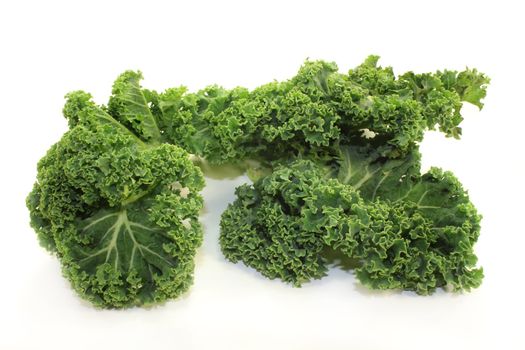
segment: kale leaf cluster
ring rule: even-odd
[[[100,307],[118,308],[153,304],[182,295],[192,284],[195,254],[204,234],[198,217],[204,201],[199,193],[205,185],[203,173],[216,166],[234,166],[248,173],[253,182],[236,188],[237,199],[222,213],[220,243],[224,256],[232,262],[241,261],[269,278],[277,278],[297,286],[326,275],[331,251],[355,262],[355,273],[359,281],[372,289],[401,289],[429,295],[438,288],[459,291],[479,287],[483,274],[472,249],[479,236],[481,218],[458,179],[450,172],[435,167],[422,173],[419,144],[427,130],[438,130],[450,137],[461,138],[461,108],[465,101],[482,108],[489,78],[474,69],[418,74],[411,72],[396,76],[391,68],[378,66],[378,56],[369,56],[362,64],[343,75],[333,62],[306,61],[293,79],[266,84],[251,91],[242,87],[227,89],[214,85],[191,94],[185,87],[170,88],[161,93],[141,87],[141,72],[126,71],[116,79],[108,105],[95,105],[90,94],[80,91],[69,93],[63,111],[70,128],[39,162],[37,180],[27,199],[32,224],[42,246],[60,258],[63,272],[79,295]]]

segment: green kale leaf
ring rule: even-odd
[[[159,144],[160,130],[156,131],[144,100],[130,102],[121,96],[138,93],[133,89],[115,90],[111,101],[121,101],[107,111],[91,102],[88,94],[80,92],[71,93],[64,109],[71,128],[39,163],[37,181],[27,201],[31,213],[32,225],[38,233],[41,244],[60,258],[64,274],[81,296],[98,306],[119,308],[137,305],[146,305],[176,297],[188,289],[191,284],[194,266],[193,257],[202,240],[202,228],[197,219],[203,204],[199,191],[205,186],[201,171],[192,163],[187,152],[175,145]],[[118,79],[119,85],[130,73],[126,73]],[[114,116],[116,112],[123,123]],[[139,102],[145,105],[139,108]]]

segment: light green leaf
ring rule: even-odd
[[[148,103],[140,85],[140,80],[143,78],[141,72],[126,71],[118,77],[113,86],[112,95],[110,98],[108,106],[110,114],[118,120],[118,121],[132,130],[142,139],[150,143],[157,143],[161,142],[161,133],[156,119],[149,108]]]

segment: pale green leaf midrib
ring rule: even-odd
[[[104,253],[106,253],[105,262],[106,263],[110,262],[111,255],[114,251],[115,255],[114,268],[118,270],[120,260],[118,245],[118,239],[121,233],[123,234],[127,232],[133,244],[129,263],[127,264],[124,262],[121,266],[127,266],[129,271],[132,269],[135,258],[135,252],[138,250],[148,268],[152,281],[153,279],[153,273],[146,257],[146,252],[158,258],[170,267],[174,267],[173,263],[147,246],[140,243],[137,239],[134,231],[132,227],[134,226],[149,232],[156,232],[157,230],[129,220],[126,209],[119,212],[108,214],[90,223],[81,230],[85,231],[97,224],[101,223],[109,218],[117,216],[115,223],[108,228],[100,240],[101,243],[109,235],[111,235],[109,242],[106,246],[84,257],[81,261],[85,261]]]
[[[131,99],[121,95],[117,97],[119,99],[127,103],[129,103],[139,107],[143,112],[146,117],[144,123],[148,131],[152,133],[153,140],[160,141],[161,139],[161,134],[155,118],[148,107],[146,100],[143,94],[138,86],[133,85],[132,88],[127,90],[127,94],[135,97],[141,101],[139,102]]]

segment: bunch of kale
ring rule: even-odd
[[[464,101],[481,107],[489,79],[475,70],[395,75],[391,69],[377,66],[378,56],[369,56],[362,65],[342,75],[335,64],[322,61],[307,61],[292,80],[266,84],[251,91],[243,88],[225,89],[214,85],[192,94],[183,87],[173,88],[160,93],[140,87],[141,73],[125,72],[116,80],[108,106],[96,106],[86,92],[69,93],[64,112],[71,128],[40,162],[37,182],[28,199],[32,222],[43,246],[59,255],[65,274],[82,296],[102,307],[119,307],[148,304],[181,295],[192,282],[194,254],[203,237],[198,215],[203,203],[199,193],[205,183],[198,166],[234,165],[248,172],[254,183],[236,188],[237,200],[222,214],[220,244],[225,257],[234,262],[241,261],[268,276],[298,285],[326,275],[329,251],[354,260],[356,275],[363,284],[376,289],[404,289],[427,295],[440,286],[464,291],[479,286],[483,275],[472,249],[480,231],[480,217],[458,180],[449,172],[434,167],[422,174],[418,146],[426,130],[437,129],[452,137],[460,138],[461,108]]]

